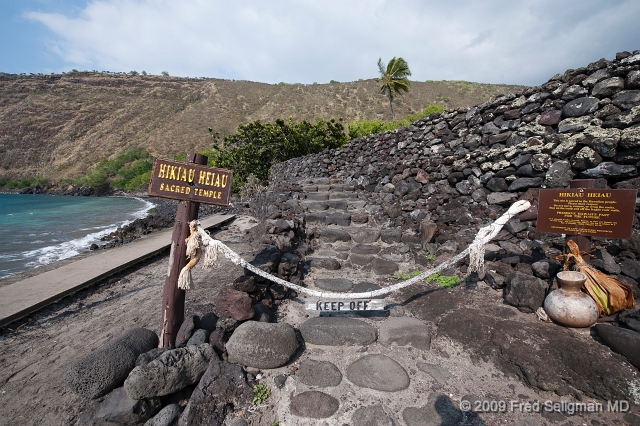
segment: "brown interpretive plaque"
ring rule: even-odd
[[[233,172],[228,170],[214,168],[193,163],[185,163],[177,161],[155,158],[151,178],[148,188],[148,195],[201,203],[228,206],[229,202]]]
[[[637,190],[622,189],[618,190],[601,189],[577,188],[575,189],[540,189],[539,206],[536,231],[564,234],[570,234],[611,238],[630,239],[637,195]]]

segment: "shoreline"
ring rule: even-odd
[[[173,227],[178,204],[177,200],[149,196],[143,191],[130,192],[120,191],[115,191],[108,194],[96,195],[79,195],[83,196],[108,197],[136,198],[154,205],[146,211],[145,217],[135,219],[102,237],[100,242],[87,246],[85,251],[65,259],[58,260],[42,265],[30,268],[6,277],[0,278],[0,287],[6,286],[80,260],[105,250],[122,246],[138,239],[143,236],[160,231],[164,231]],[[204,218],[216,214],[225,213],[235,209],[232,205],[228,207],[200,204],[199,218]],[[74,195],[45,192],[36,194],[17,191],[2,191],[1,194],[35,195],[47,195],[67,197],[80,196]]]

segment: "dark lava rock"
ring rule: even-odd
[[[353,253],[360,254],[375,254],[379,253],[381,249],[380,246],[374,245],[369,245],[359,244],[355,246],[351,249],[352,254]]]
[[[350,226],[351,222],[351,214],[345,213],[333,213],[326,216],[326,225],[331,225],[346,226],[344,227]]]
[[[140,366],[133,369],[125,381],[124,387],[131,398],[138,399],[168,395],[178,391],[190,385],[198,382],[211,361],[218,358],[209,344],[203,344],[199,346],[189,346],[168,351],[155,360],[144,366]]]
[[[343,230],[327,228],[328,229],[322,229],[320,233],[320,238],[328,242],[333,243],[337,241],[342,241],[347,242],[351,240],[351,237],[349,233]]]
[[[389,346],[394,343],[399,346],[405,346],[409,345],[422,350],[429,350],[431,339],[429,329],[425,323],[418,319],[408,317],[389,318],[380,326],[378,341],[384,346]]]
[[[351,422],[352,426],[395,426],[396,424],[392,417],[387,414],[390,410],[381,405],[372,405],[374,406],[361,407],[354,412],[351,418]]]
[[[70,364],[64,373],[63,380],[67,387],[80,396],[89,399],[104,395],[122,383],[133,368],[139,355],[158,347],[158,336],[152,331],[142,328],[137,328],[128,331],[97,349],[77,359]]]
[[[398,265],[394,262],[389,260],[375,257],[372,262],[372,264],[374,273],[378,275],[389,275],[394,273],[398,271],[399,269]]]
[[[130,398],[122,387],[115,389],[110,393],[106,397],[97,407],[93,420],[93,424],[100,425],[106,424],[129,425],[134,425],[139,424],[149,419],[161,409],[161,398],[137,399]]]
[[[624,88],[624,79],[617,77],[613,77],[599,82],[593,87],[591,95],[601,99],[610,97],[616,93]]]
[[[505,289],[505,294],[504,298],[506,302],[516,307],[523,312],[531,313],[536,311],[543,303],[545,297],[548,284],[540,279],[520,272],[514,272],[508,277]]]
[[[215,302],[215,308],[216,312],[219,317],[231,318],[235,320],[240,321],[251,319],[254,315],[251,298],[248,294],[234,289],[230,287],[224,287],[220,292]]]
[[[402,231],[398,229],[384,229],[380,231],[380,237],[382,241],[389,244],[396,243],[400,243],[402,239]]]
[[[357,360],[348,366],[347,371],[347,376],[349,380],[357,386],[373,389],[386,392],[395,392],[408,388],[410,381],[408,374],[402,366],[394,360],[384,355],[378,354],[368,354]]]
[[[354,285],[352,281],[347,279],[341,278],[320,278],[315,281],[315,285],[321,289],[334,292],[344,292],[348,291],[352,289]]]
[[[175,347],[181,347],[185,346],[187,342],[190,338],[195,328],[195,325],[199,318],[195,315],[191,315],[186,317],[180,327],[176,336]]]
[[[508,186],[504,178],[500,178],[494,177],[489,180],[486,185],[486,188],[493,192],[503,192],[508,190]]]
[[[253,261],[249,262],[254,266],[266,272],[276,272],[281,258],[283,253],[275,246],[268,246],[257,254]]]
[[[367,345],[376,341],[376,329],[365,322],[356,319],[337,317],[316,317],[308,320],[300,326],[300,331],[305,341],[312,344],[332,346],[351,345]]]
[[[342,375],[340,371],[333,363],[326,361],[318,361],[309,359],[301,362],[295,376],[297,380],[310,386],[325,387],[331,387],[339,385],[342,380]]]
[[[192,345],[198,346],[202,344],[207,343],[210,332],[206,330],[202,329],[199,329],[194,332],[192,336],[187,343],[187,346],[194,346]]]
[[[275,322],[275,316],[273,310],[263,302],[259,302],[252,307],[255,313],[253,320],[260,322],[265,322],[269,323],[271,322]]]
[[[574,395],[576,389],[594,398],[605,399],[630,399],[628,380],[628,368],[617,359],[610,357],[606,348],[594,341],[586,341],[575,335],[571,330],[551,324],[538,321],[521,320],[518,314],[504,315],[484,309],[458,309],[446,315],[438,325],[438,335],[448,337],[462,344],[466,351],[487,361],[492,362],[507,375],[515,375],[530,386],[562,395]],[[526,341],[528,344],[513,344]],[[503,311],[506,307],[497,307]]]
[[[233,285],[234,289],[242,292],[251,293],[255,293],[256,289],[255,275],[244,275],[235,279]]]
[[[562,110],[551,110],[547,111],[541,113],[538,123],[542,125],[549,126],[553,126],[558,124],[562,115]]]
[[[234,332],[226,344],[229,362],[257,368],[276,368],[286,364],[299,347],[293,327],[286,323],[269,323],[249,321],[240,325]]]
[[[203,315],[197,323],[197,327],[211,332],[215,330],[218,318],[212,311]]]
[[[252,387],[247,384],[245,374],[240,366],[224,362],[215,361],[210,364],[192,395],[179,421],[179,426],[222,426],[227,415],[235,410],[249,405],[253,397]]]
[[[545,187],[550,188],[567,187],[574,176],[574,174],[571,169],[571,166],[568,161],[561,160],[563,161],[557,161],[551,164],[546,174],[544,182]]]
[[[156,414],[153,418],[146,422],[144,426],[171,426],[177,423],[178,419],[182,412],[182,408],[178,404],[174,403],[166,406]]]
[[[562,109],[562,117],[577,117],[581,116],[595,112],[598,108],[599,103],[599,99],[594,97],[581,97],[573,100],[567,103]]]
[[[341,268],[340,262],[336,259],[332,258],[310,258],[309,263],[312,268],[317,268],[331,270],[337,270]]]
[[[402,416],[407,426],[452,426],[461,424],[463,420],[464,416],[463,412],[459,409],[459,404],[453,402],[447,395],[441,394],[435,394],[430,397],[426,406],[420,408],[416,407],[408,407],[403,410]]]
[[[632,278],[637,281],[640,281],[640,262],[627,258],[623,258],[619,263],[622,274]]]
[[[300,261],[300,257],[292,253],[284,253],[280,261],[278,268],[278,274],[282,276],[288,276],[293,275],[297,271],[298,265]]]
[[[352,236],[353,239],[356,243],[361,244],[373,243],[377,241],[380,236],[380,231],[376,229],[364,228],[356,231]]]
[[[532,264],[531,267],[535,276],[544,279],[548,279],[554,276],[559,270],[561,266],[559,262],[552,260],[546,259],[539,261]]]
[[[636,331],[608,325],[604,324],[596,324],[595,327],[596,331],[605,344],[614,351],[622,355],[633,365],[640,370],[640,333]]]
[[[290,401],[290,412],[297,416],[318,419],[331,417],[339,409],[339,403],[337,399],[323,392],[317,391],[306,391],[292,397]]]
[[[581,174],[588,178],[615,178],[617,179],[634,177],[638,175],[638,168],[634,165],[621,165],[611,162],[603,162],[594,168],[586,170]]]
[[[513,192],[526,190],[526,189],[534,187],[538,187],[543,183],[543,178],[537,177],[522,177],[524,178],[519,178],[515,180],[510,184],[508,189]]]
[[[150,362],[156,359],[170,348],[162,348],[155,348],[138,356],[135,366],[145,366]]]

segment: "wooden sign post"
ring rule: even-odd
[[[168,271],[163,290],[162,307],[162,330],[160,340],[160,347],[171,347],[175,345],[175,338],[184,318],[185,291],[178,288],[178,278],[181,270],[187,264],[185,239],[190,235],[189,223],[198,218],[199,206],[201,202],[209,204],[228,205],[231,191],[232,172],[227,170],[211,168],[206,166],[208,158],[200,154],[188,153],[186,163],[171,160],[155,159],[147,195],[181,200],[178,206],[173,232]]]

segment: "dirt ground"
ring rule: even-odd
[[[87,401],[68,390],[62,382],[62,374],[72,361],[132,328],[145,327],[159,333],[161,296],[168,264],[168,253],[163,253],[92,288],[84,290],[2,330],[0,337],[0,425],[75,425],[84,411],[90,410],[97,401]],[[279,374],[291,374],[297,364],[305,357],[337,363],[344,376],[346,365],[367,353],[378,353],[383,351],[406,367],[415,386],[393,395],[355,386],[346,380],[329,392],[345,403],[334,418],[321,421],[296,417],[289,412],[290,396],[311,388],[289,376],[283,389],[274,389],[267,403],[242,415],[253,425],[270,425],[277,420],[282,425],[348,425],[353,413],[359,407],[380,403],[388,407],[397,419],[401,419],[403,407],[426,407],[433,398],[445,398],[455,410],[465,396],[490,395],[496,399],[527,401],[560,399],[555,395],[533,390],[515,378],[506,376],[493,365],[471,357],[456,342],[439,337],[432,341],[431,351],[421,352],[403,347],[381,348],[378,342],[368,347],[322,347],[309,345],[284,367],[262,372],[261,377],[269,383]],[[505,425],[509,424],[534,425],[546,424],[595,426],[613,424],[636,424],[637,414],[629,415],[604,413],[549,417],[526,413],[487,413],[469,418],[467,424]],[[242,274],[242,269],[223,259],[221,266],[214,270],[202,271],[198,268],[193,273],[196,288],[187,294],[186,314],[202,314],[213,311],[213,302],[220,289]],[[252,260],[260,246],[251,241],[249,230],[258,223],[250,217],[240,216],[216,236],[247,260]],[[285,321],[297,327],[309,317],[299,300],[287,302],[278,312],[278,321]],[[476,302],[502,302],[489,288],[475,294],[482,299]],[[431,365],[437,374],[420,371],[421,365]],[[366,319],[372,324],[379,323],[380,319]]]

